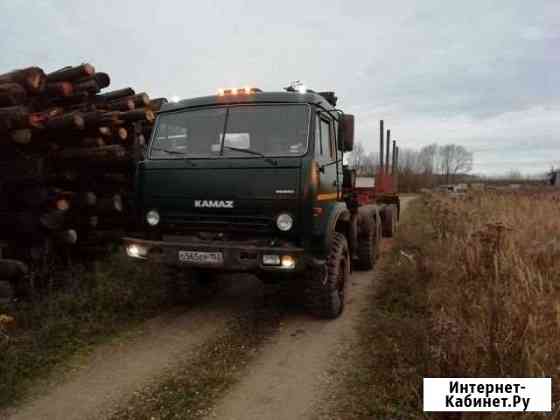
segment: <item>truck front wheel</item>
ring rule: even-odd
[[[307,310],[313,315],[322,318],[332,319],[337,317],[342,313],[344,306],[344,295],[346,283],[349,273],[349,256],[347,240],[342,234],[335,232],[331,241],[330,250],[326,262],[323,267],[317,268],[309,268],[306,274],[304,295]]]

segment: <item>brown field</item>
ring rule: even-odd
[[[547,191],[529,191],[512,193],[491,192],[471,194],[461,199],[453,199],[443,196],[433,196],[426,199],[435,236],[426,250],[423,267],[429,280],[427,291],[428,309],[431,321],[430,349],[437,363],[433,373],[438,376],[519,377],[552,377],[553,388],[553,403],[560,398],[559,378],[560,354],[560,194]]]
[[[430,418],[422,410],[422,377],[552,377],[554,414],[558,415],[560,364],[560,194],[545,190],[528,192],[474,192],[458,197],[441,194],[426,195],[412,203],[402,222],[391,255],[382,263],[383,277],[377,290],[371,299],[371,308],[365,313],[360,332],[361,338],[351,371],[343,380],[343,389],[352,389],[352,394],[339,395],[335,418]],[[515,418],[515,413],[484,413],[484,418]],[[523,414],[524,418],[542,417],[535,414]]]

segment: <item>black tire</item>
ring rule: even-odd
[[[361,270],[372,270],[379,255],[379,248],[380,244],[377,225],[375,221],[375,212],[368,212],[360,214],[357,250],[358,261],[357,262],[357,268]]]
[[[382,214],[382,231],[383,237],[387,237],[389,238],[393,237],[396,232],[397,226],[398,217],[396,207],[393,205],[389,205],[384,208]]]
[[[334,233],[331,242],[329,254],[327,258],[326,263],[323,267],[309,269],[306,274],[304,295],[306,308],[311,314],[320,318],[331,319],[337,318],[342,312],[344,308],[345,298],[344,300],[346,282],[349,274],[349,256],[347,240],[341,233]]]

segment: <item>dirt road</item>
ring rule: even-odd
[[[313,418],[316,407],[321,404],[321,400],[329,398],[324,392],[340,367],[332,364],[350,349],[355,333],[354,328],[361,312],[368,304],[371,289],[374,285],[374,274],[370,272],[354,272],[351,277],[351,283],[348,289],[347,305],[342,316],[334,321],[325,321],[312,319],[304,313],[289,313],[284,320],[282,329],[268,344],[263,350],[260,358],[255,362],[241,382],[219,402],[212,412],[211,418],[234,420],[269,419],[271,420]],[[402,201],[403,211],[413,197],[405,197]]]
[[[315,403],[323,396],[322,391],[336,373],[337,367],[329,362],[346,350],[354,335],[353,327],[361,311],[368,302],[361,297],[367,297],[373,282],[372,272],[361,272],[352,274],[347,306],[343,316],[335,321],[326,321],[310,319],[304,312],[287,314],[280,331],[262,350],[262,354],[242,380],[214,409],[211,418],[234,420],[265,419],[296,419],[312,417]]]
[[[151,320],[144,325],[141,331],[133,339],[124,338],[100,347],[73,373],[60,384],[55,384],[41,391],[42,396],[9,413],[0,413],[0,417],[16,420],[47,420],[97,419],[106,417],[113,407],[133,393],[141,390],[145,384],[172,368],[176,360],[183,360],[196,351],[199,345],[223,332],[229,319],[246,308],[261,291],[257,279],[244,278],[242,282],[234,282],[217,298],[206,304],[202,304],[192,309],[177,310]]]
[[[141,391],[146,384],[171,371],[176,360],[184,360],[205,342],[224,332],[228,320],[237,313],[247,308],[263,291],[253,280],[236,282],[216,299],[190,310],[180,311],[156,318],[145,325],[144,331],[133,339],[116,342],[99,347],[84,365],[63,382],[43,391],[40,396],[10,413],[4,413],[6,418],[17,420],[105,418],[115,406],[135,392]],[[374,272],[356,272],[351,275],[346,308],[343,316],[334,321],[315,320],[295,308],[284,315],[278,331],[264,346],[241,380],[211,410],[210,418],[227,419],[285,419],[312,418],[317,405],[329,396],[325,394],[326,386],[336,374],[338,367],[332,363],[347,352],[355,335],[354,328],[361,312],[368,303],[367,297],[374,286]],[[403,198],[403,210],[412,198]]]

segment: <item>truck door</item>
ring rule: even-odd
[[[320,173],[320,183],[317,198],[318,201],[334,201],[338,198],[337,167],[336,161],[337,159],[337,151],[332,120],[323,113],[316,114],[315,137],[315,156],[317,161],[322,169]]]

